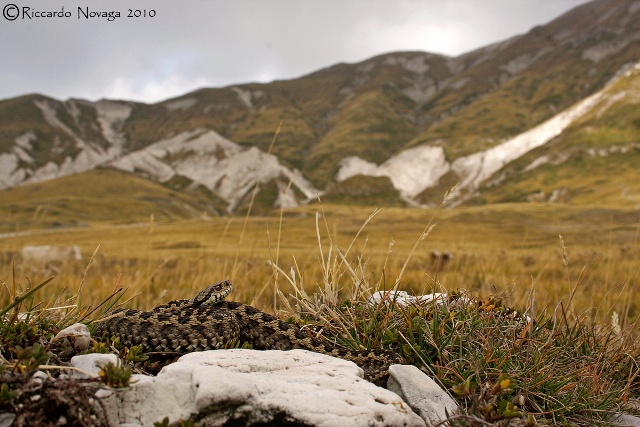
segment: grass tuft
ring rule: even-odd
[[[385,290],[387,283],[371,271],[362,255],[349,256],[355,240],[343,251],[331,236],[322,237],[318,214],[315,218],[321,276],[311,276],[317,280],[314,293],[305,292],[307,275],[297,267],[288,272],[276,265],[272,265],[291,287],[293,295],[289,298],[280,292],[286,315],[333,342],[355,349],[389,349],[397,351],[406,363],[416,365],[432,377],[459,402],[462,412],[450,419],[450,426],[582,426],[605,425],[619,411],[636,412],[631,402],[637,398],[640,384],[638,380],[640,351],[635,344],[636,336],[633,326],[622,329],[617,312],[608,326],[596,323],[572,309],[572,302],[587,273],[584,269],[571,290],[567,304],[558,303],[552,314],[543,309],[535,311],[533,297],[527,310],[516,311],[508,306],[508,295],[475,295],[465,290],[446,292],[428,301],[400,302],[392,291],[376,304],[370,298],[376,290]],[[410,258],[434,226],[431,221],[418,238],[390,289],[396,291]],[[568,251],[561,236],[561,258],[569,279]],[[379,211],[375,211],[355,235],[357,239],[364,227]]]

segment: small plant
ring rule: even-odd
[[[39,365],[48,363],[47,362],[53,355],[45,350],[45,348],[37,344],[24,349],[20,347],[16,348],[17,352],[16,356],[17,362],[14,369],[18,370],[22,373],[26,373],[31,375],[37,371]]]
[[[111,353],[110,345],[106,343],[101,341],[93,341],[92,345],[89,349],[85,351],[85,354],[98,353],[104,354]]]
[[[522,395],[517,394],[513,396],[515,387],[515,383],[505,374],[501,374],[496,382],[492,386],[489,382],[481,385],[473,383],[471,376],[463,382],[451,388],[451,390],[457,398],[467,402],[468,412],[478,414],[480,414],[484,421],[495,423],[499,421],[510,420],[514,418],[520,418],[522,414],[519,407],[525,403]]]
[[[2,383],[0,387],[0,405],[9,403],[10,401],[18,395],[18,392],[10,389],[8,384],[6,383]]]
[[[127,350],[123,360],[125,360],[132,363],[141,362],[148,360],[149,356],[143,353],[143,346],[133,346]]]
[[[123,365],[119,360],[117,364],[113,364],[112,362],[108,362],[101,365],[101,369],[98,374],[104,384],[110,387],[117,388],[129,387],[132,373],[131,366]]]

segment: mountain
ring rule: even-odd
[[[573,202],[585,201],[578,178],[603,188],[626,188],[631,206],[640,204],[633,186],[632,172],[612,175],[608,166],[632,168],[639,163],[640,120],[638,110],[637,64],[640,60],[640,0],[597,0],[585,4],[525,34],[455,57],[419,52],[393,52],[354,64],[338,64],[293,80],[202,89],[156,104],[108,100],[93,102],[75,99],[61,101],[34,94],[0,101],[0,189],[108,167],[129,172],[183,192],[206,191],[230,213],[247,208],[257,184],[262,207],[293,206],[323,194],[323,200],[354,203],[438,204],[446,191],[459,181],[454,203],[542,200]]]
[[[579,117],[575,117],[563,131],[505,166],[484,183],[476,198],[484,203],[519,201],[536,201],[569,202],[586,205],[612,205],[640,209],[640,182],[639,178],[640,164],[640,63],[629,69],[605,88],[581,103],[589,106]]]

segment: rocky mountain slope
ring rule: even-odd
[[[459,181],[456,203],[480,203],[511,200],[574,200],[576,182],[556,180],[579,167],[573,161],[603,150],[624,154],[623,163],[639,164],[640,122],[636,64],[640,59],[640,0],[595,0],[527,33],[455,58],[421,52],[388,53],[356,64],[339,64],[293,80],[203,89],[153,105],[124,101],[103,100],[96,102],[73,99],[61,101],[34,94],[0,101],[0,189],[108,167],[123,170],[182,191],[206,191],[229,212],[238,211],[251,198],[257,181],[264,206],[292,206],[321,194],[352,202],[438,204],[446,190]],[[604,187],[629,188],[628,174],[607,174],[602,166]],[[613,156],[601,157],[601,161],[619,163]],[[639,204],[631,195],[628,203]]]

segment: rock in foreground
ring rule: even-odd
[[[103,395],[113,425],[124,424],[150,426],[166,417],[172,422],[190,419],[196,420],[199,426],[252,425],[319,426],[425,426],[425,422],[396,394],[363,380],[363,371],[351,362],[304,350],[278,351],[262,351],[242,349],[190,353],[164,368],[156,377],[134,376],[137,383],[126,389],[113,389]]]
[[[411,365],[392,365],[390,368],[390,378],[388,382],[389,389],[403,398],[415,412],[416,412],[424,419],[435,424],[458,412],[458,406],[454,399],[450,396],[432,379],[415,366]]]

